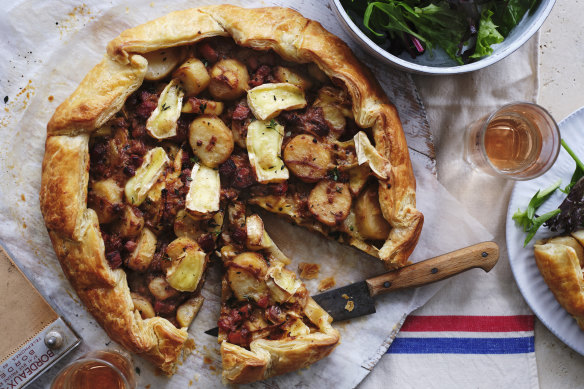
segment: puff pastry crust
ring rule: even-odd
[[[578,239],[570,236],[561,236],[538,242],[534,247],[534,252],[537,265],[546,283],[559,303],[568,313],[574,317],[580,328],[584,330],[584,278],[581,264],[584,263],[584,251],[581,244]],[[575,231],[574,236],[581,237],[581,232]]]
[[[88,309],[113,340],[148,359],[167,373],[172,374],[187,335],[186,328],[179,329],[167,320],[159,317],[143,319],[134,306],[124,271],[110,269],[104,254],[104,245],[96,213],[87,207],[87,191],[89,176],[89,136],[115,115],[122,108],[127,98],[143,84],[149,61],[142,55],[157,50],[191,44],[210,37],[231,36],[238,45],[260,50],[271,49],[286,60],[299,63],[315,63],[333,82],[344,86],[351,97],[353,114],[358,127],[372,129],[376,150],[391,163],[390,178],[379,181],[379,200],[383,216],[391,226],[390,234],[379,251],[362,246],[365,251],[380,258],[391,268],[405,265],[417,242],[423,223],[423,216],[415,207],[415,182],[404,134],[395,108],[389,101],[372,75],[354,56],[342,41],[328,32],[317,22],[306,19],[293,10],[281,8],[246,9],[227,5],[221,5],[175,12],[124,32],[108,44],[107,53],[101,62],[88,73],[79,86],[57,109],[47,126],[46,150],[43,165],[40,199],[42,213],[57,256],[67,277]],[[265,365],[269,354],[274,353],[281,347],[277,343],[261,342],[252,347],[252,352],[225,345],[221,349],[226,362],[226,375],[235,382],[247,382],[265,377],[267,369],[274,368],[281,373],[302,367],[306,362],[320,359],[319,355],[330,350],[331,341],[315,335],[314,339],[284,356],[273,366]],[[308,301],[306,314],[318,322],[325,333],[331,333],[328,316],[315,303]]]

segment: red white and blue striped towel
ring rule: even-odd
[[[457,276],[423,307],[412,314],[405,321],[387,353],[359,388],[515,388],[538,388],[538,382],[534,348],[534,317],[525,304],[512,278],[507,258],[503,254],[498,264],[488,275],[476,270]]]

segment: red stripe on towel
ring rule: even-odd
[[[534,331],[534,315],[516,315],[514,316],[408,316],[400,331],[409,332],[443,332],[447,331],[470,332],[503,332]]]

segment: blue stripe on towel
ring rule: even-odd
[[[512,354],[529,353],[534,352],[534,336],[529,337],[501,338],[395,338],[387,353],[400,354]]]

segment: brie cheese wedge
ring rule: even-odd
[[[252,167],[256,175],[257,180],[261,183],[281,182],[289,179],[289,172],[281,157],[281,150],[283,139],[284,127],[274,120],[269,122],[257,120],[249,124],[246,141],[249,160]]]
[[[256,87],[248,91],[247,96],[248,105],[255,117],[261,120],[268,120],[275,117],[284,110],[291,110],[304,108],[307,104],[303,90],[297,86],[290,83],[267,83]]]
[[[164,171],[165,167],[170,161],[166,153],[162,147],[157,147],[150,150],[145,156],[142,164],[136,171],[135,175],[127,181],[124,190],[127,202],[135,206],[139,206],[145,199],[149,191],[158,180]]]
[[[379,153],[369,140],[366,133],[360,130],[354,137],[355,148],[359,166],[367,162],[374,175],[378,178],[384,180],[388,179],[390,177],[391,169],[391,165],[389,161]]]
[[[173,79],[163,90],[159,98],[157,107],[151,114],[146,124],[146,128],[149,134],[156,139],[164,139],[175,136],[177,132],[178,119],[181,113],[184,92],[178,79]]]
[[[201,164],[197,163],[193,166],[190,178],[191,182],[189,190],[186,197],[186,209],[188,213],[194,217],[199,218],[211,217],[213,213],[219,211],[220,199],[220,176],[218,171]]]

